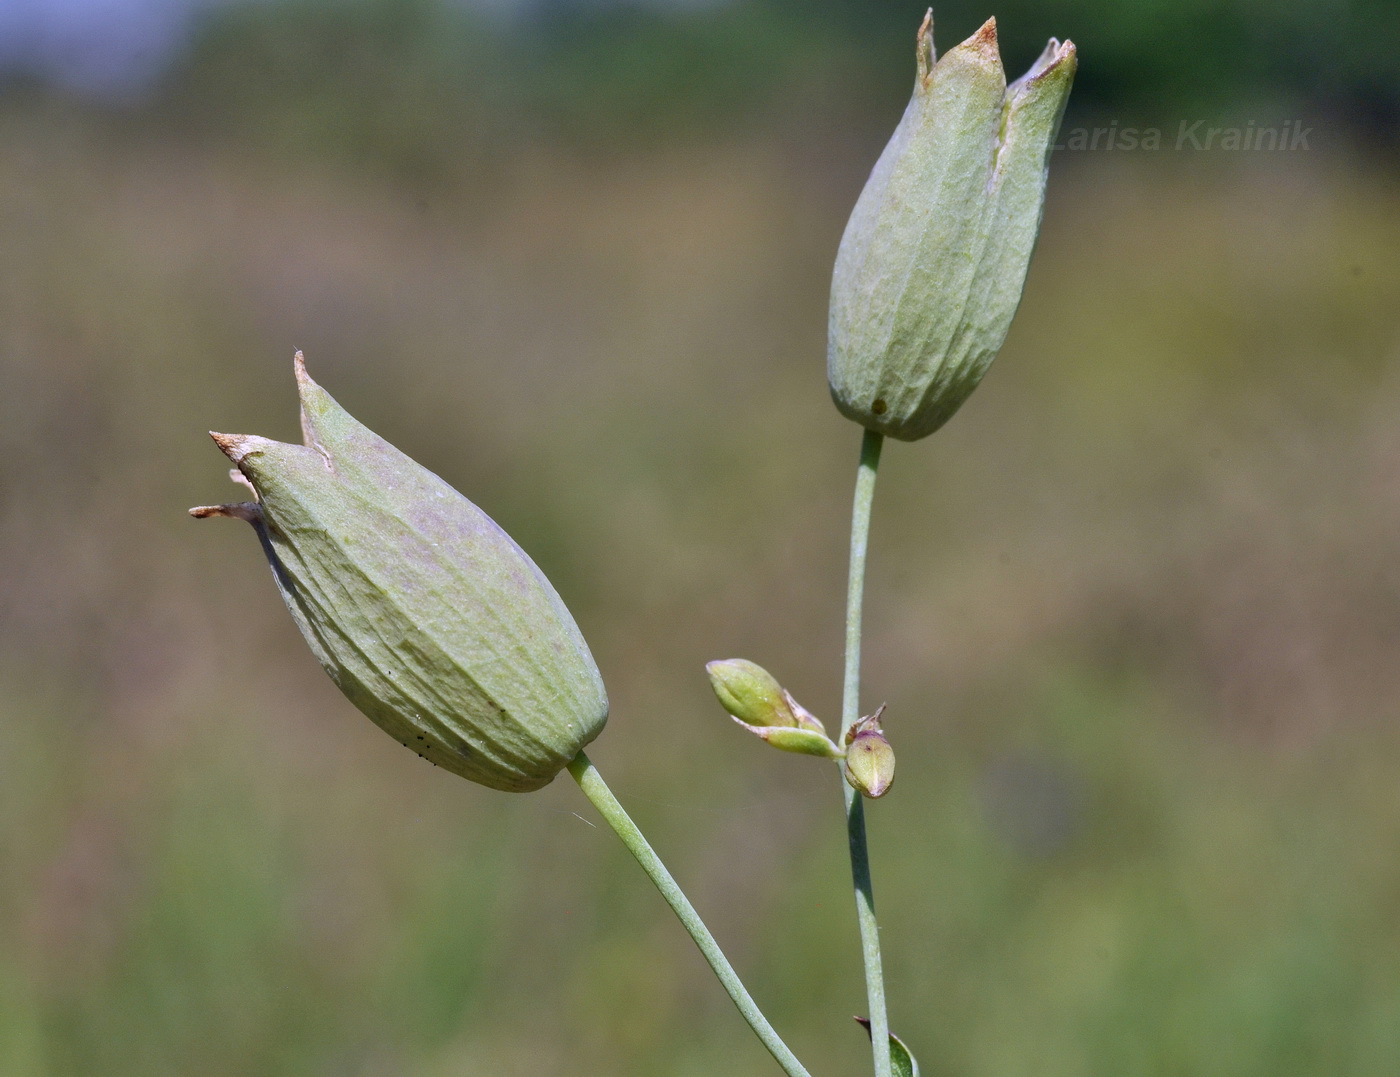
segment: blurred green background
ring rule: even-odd
[[[566,778],[529,797],[492,793],[433,770],[353,713],[298,639],[245,527],[188,520],[185,507],[235,496],[207,428],[296,438],[292,350],[352,412],[458,486],[510,530],[556,582],[592,644],[614,704],[593,756],[688,890],[777,1026],[817,1076],[868,1072],[859,964],[835,774],[743,737],[710,698],[702,663],[741,654],[769,666],[819,715],[837,712],[845,547],[858,432],[831,408],[824,381],[826,285],[843,221],[911,86],[917,5],[850,0],[471,8],[417,0],[262,0],[187,11],[159,57],[109,74],[105,38],[42,31],[43,2],[0,18],[0,313],[0,1073],[7,1077],[607,1075],[765,1075],[776,1072],[665,907]],[[932,1077],[1393,1077],[1400,1065],[1400,392],[1400,8],[1393,3],[956,1],[938,9],[943,50],[997,13],[1009,68],[1022,69],[1052,32],[1080,44],[1082,77],[1065,129],[1160,126],[1161,149],[1057,153],[1041,246],[1005,353],[961,414],[933,440],[888,446],[877,500],[867,612],[867,705],[886,700],[900,782],[869,814],[894,1024]],[[1176,147],[1179,123],[1300,125],[1311,134],[1286,153]]]

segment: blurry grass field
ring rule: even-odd
[[[773,1069],[665,908],[566,779],[531,797],[491,793],[432,770],[351,711],[300,644],[245,528],[188,521],[184,509],[231,493],[207,428],[295,437],[292,349],[351,411],[459,487],[504,525],[551,575],[591,641],[614,703],[594,756],[713,926],[779,1029],[817,1074],[863,1073],[862,995],[834,772],[756,747],[710,699],[702,663],[737,654],[763,662],[820,715],[837,710],[844,544],[858,433],[829,406],[822,368],[828,268],[870,148],[720,141],[599,160],[522,150],[467,190],[426,194],[301,162],[136,137],[59,112],[7,113],[0,123],[0,634],[0,1072],[8,1077],[217,1075],[749,1075]],[[943,434],[888,450],[877,503],[867,622],[867,704],[886,701],[900,780],[869,814],[895,1024],[932,1077],[1392,1077],[1400,1055],[1400,552],[1400,186],[1384,168],[1320,154],[1276,159],[1063,157],[1022,312],[993,374]]]

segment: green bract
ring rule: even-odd
[[[313,652],[343,693],[388,734],[444,769],[493,788],[521,792],[543,787],[602,730],[609,710],[605,690],[590,651],[565,605],[538,567],[490,518],[450,486],[359,423],[308,377],[299,353],[296,361],[305,445],[292,445],[255,436],[214,434],[214,439],[256,491],[258,502],[190,510],[197,516],[225,515],[248,519],[258,531],[282,596]]]
[[[1019,301],[1040,222],[1049,156],[1076,68],[1076,47],[1053,39],[1025,77],[1007,87],[998,51],[994,19],[935,63],[930,13],[917,35],[918,75],[913,97],[859,198],[843,235],[834,268],[829,323],[828,379],[833,397],[841,413],[870,429],[907,441],[927,436],[944,424],[975,388],[1004,341]]]

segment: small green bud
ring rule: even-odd
[[[827,736],[821,722],[803,707],[763,668],[745,658],[711,661],[706,667],[715,693],[724,709],[742,726],[771,745],[786,751],[840,759],[842,752]]]
[[[846,734],[845,777],[849,784],[867,798],[879,798],[889,791],[893,781],[895,761],[893,751],[881,727],[881,719],[884,709],[883,705],[872,715],[863,717],[853,724]]]
[[[744,724],[756,726],[798,726],[798,721],[787,701],[784,690],[774,677],[757,664],[745,659],[712,660],[706,667],[715,694],[724,709],[733,717]]]
[[[1025,77],[1007,87],[999,55],[994,19],[935,63],[931,11],[920,28],[917,41],[918,74],[912,99],[857,201],[840,244],[833,275],[829,325],[828,378],[834,401],[843,414],[870,429],[904,440],[917,440],[941,428],[976,387],[1002,345],[1018,305],[1040,223],[1049,157],[1077,65],[1075,45],[1053,39]]]
[[[232,516],[254,524],[292,617],[330,677],[355,705],[390,735],[440,767],[493,788],[521,792],[543,787],[602,731],[609,711],[604,686],[584,639],[560,597],[529,557],[489,517],[450,486],[352,418],[307,375],[300,352],[295,363],[301,402],[304,445],[291,445],[251,435],[211,435],[256,493],[257,502],[191,509],[195,517]]]

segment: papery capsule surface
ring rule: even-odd
[[[931,17],[920,28],[917,46],[918,74],[912,99],[857,201],[842,238],[834,267],[829,319],[828,378],[833,400],[844,415],[872,430],[903,440],[917,440],[941,428],[974,390],[1003,343],[1019,302],[1040,223],[1049,157],[1077,64],[1074,43],[1052,40],[1025,77],[1008,87],[1000,60],[994,20],[935,62]]]
[[[545,786],[604,726],[609,708],[601,677],[581,632],[557,592],[525,552],[489,517],[452,487],[354,419],[307,375],[299,354],[296,363],[305,444],[294,445],[252,435],[212,435],[257,493],[257,502],[192,510],[196,516],[227,515],[248,519],[258,531],[279,589],[298,627],[330,677],[355,705],[390,735],[442,768],[498,790],[526,791]]]

